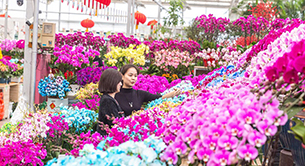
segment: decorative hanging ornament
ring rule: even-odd
[[[139,23],[140,23],[144,24],[146,21],[146,16],[138,11],[135,13],[136,25],[136,29],[138,29],[138,27]]]
[[[95,23],[90,19],[87,18],[87,19],[81,21],[81,26],[85,28],[86,28],[86,32],[88,32],[88,28],[92,28],[93,27]]]
[[[152,27],[150,28],[153,29],[153,26],[157,24],[159,22],[155,20],[150,20],[152,21],[149,21],[147,25]]]

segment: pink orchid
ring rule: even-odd
[[[248,140],[251,145],[255,146],[260,147],[266,142],[267,138],[265,135],[255,130],[248,135]]]
[[[238,153],[238,154],[241,158],[246,160],[247,161],[253,160],[254,159],[258,156],[258,152],[256,148],[251,145],[247,144],[245,145],[244,145],[240,147],[237,149]]]
[[[222,136],[218,139],[218,143],[219,147],[224,148],[225,148],[225,150],[235,149],[238,145],[238,139],[236,138],[237,137],[224,135]]]

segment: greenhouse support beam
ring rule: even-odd
[[[132,16],[131,21],[132,19],[131,24],[131,35],[134,35],[135,34],[135,30],[133,29],[135,29],[134,24],[135,26],[135,0],[132,0]]]
[[[60,28],[61,16],[61,1],[59,0],[59,10],[58,15],[59,13],[58,24],[58,32],[60,32]]]
[[[8,0],[6,0],[5,11],[5,22],[4,31],[5,35],[4,33],[4,39],[7,39],[8,29],[7,30],[8,26]]]
[[[129,36],[130,36],[130,32],[131,20],[131,4],[132,0],[128,0],[127,16],[127,20],[126,35]]]
[[[39,15],[39,0],[35,0],[34,7],[34,16],[33,31],[32,48],[32,61],[31,66],[32,64],[31,77],[31,87],[32,85],[31,92],[31,99],[30,108],[34,109],[35,94],[36,82],[36,76],[37,52],[38,35]]]
[[[26,13],[26,20],[31,20],[31,18],[34,18],[33,25],[33,31],[32,48],[29,48],[30,30],[29,26],[26,25],[25,30],[25,40],[24,61],[24,75],[23,90],[22,95],[24,99],[26,106],[28,106],[31,111],[34,110],[34,100],[35,94],[34,96],[35,89],[36,65],[37,47],[38,25],[39,0],[35,0],[35,4],[34,5],[34,0],[27,0]],[[25,109],[24,107],[25,111],[30,111]]]
[[[157,25],[159,25],[157,27],[159,28],[161,24],[160,25],[161,17],[161,8],[159,4],[158,7],[158,17],[157,21],[158,21]],[[157,39],[159,40],[159,36],[160,32],[158,31],[156,35],[157,35]],[[159,3],[161,3],[161,0],[159,0]]]

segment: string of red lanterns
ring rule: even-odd
[[[101,9],[109,6],[111,2],[111,0],[81,0],[77,2],[79,2],[81,3],[81,12],[83,12],[83,6],[87,6],[89,8],[94,9],[98,10],[96,9]],[[69,5],[70,1],[71,0],[67,0],[67,4]],[[79,3],[77,5],[77,11],[79,8]],[[73,3],[72,6],[74,9],[74,2],[71,3]],[[61,0],[62,4],[65,0]]]

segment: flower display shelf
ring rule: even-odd
[[[63,99],[48,97],[47,106],[47,110],[50,112],[57,112],[59,111],[59,107],[62,106],[68,106],[68,100],[67,98]]]

